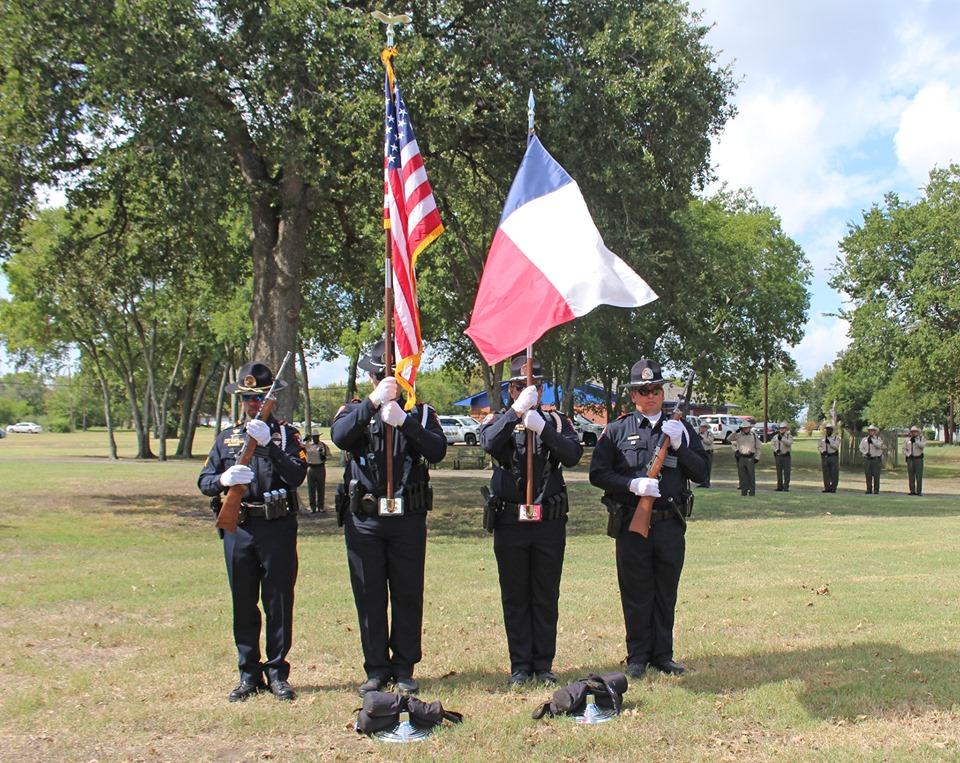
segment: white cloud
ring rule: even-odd
[[[850,341],[847,335],[849,325],[846,320],[833,316],[818,315],[806,323],[804,337],[798,345],[790,350],[791,355],[797,363],[801,374],[805,377],[810,378],[825,365],[833,362],[838,354],[848,346]]]
[[[901,115],[899,127],[894,139],[897,157],[914,182],[922,183],[935,165],[944,166],[953,161],[960,161],[960,87],[951,87],[942,82],[935,82],[922,87]]]

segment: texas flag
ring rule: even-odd
[[[467,333],[490,366],[529,346],[551,328],[586,314],[601,304],[636,308],[657,299],[657,295],[627,264],[606,248],[576,183],[534,136],[530,141],[507,198],[506,203],[486,261]]]

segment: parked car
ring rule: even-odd
[[[742,419],[741,417],[724,414],[707,414],[699,416],[699,423],[707,423],[714,440],[729,443],[731,435],[740,428]]]
[[[42,427],[38,424],[33,422],[19,422],[7,426],[7,433],[27,433],[38,434],[42,431]]]
[[[598,424],[590,420],[581,414],[578,413],[573,416],[573,425],[582,442],[586,446],[591,447],[595,446],[604,429],[603,425]]]
[[[4,428],[0,427],[0,439],[6,437],[6,431]]]
[[[439,416],[439,421],[449,445],[450,444],[463,443],[467,445],[476,445],[478,441],[479,424],[469,416],[448,416]]]
[[[779,431],[778,424],[774,422],[768,422],[766,435],[763,431],[764,427],[762,422],[759,422],[750,429],[759,437],[762,442],[769,442]]]

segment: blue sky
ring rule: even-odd
[[[719,181],[734,187],[751,187],[760,201],[778,210],[786,232],[802,246],[814,267],[811,309],[804,340],[791,351],[805,377],[812,375],[846,345],[846,326],[830,314],[841,308],[840,296],[827,285],[830,268],[838,254],[837,245],[851,223],[860,222],[863,212],[890,190],[909,200],[918,196],[932,167],[960,160],[960,2],[944,0],[879,0],[807,0],[800,2],[749,0],[701,0],[691,3],[713,27],[707,38],[722,64],[731,64],[739,85],[735,98],[738,114],[714,143],[712,159]],[[311,384],[326,384],[346,378],[345,361],[311,364]]]

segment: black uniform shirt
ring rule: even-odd
[[[359,480],[366,491],[382,498],[386,495],[386,445],[385,432],[387,424],[381,420],[380,411],[367,397],[361,401],[344,405],[337,414],[331,428],[331,438],[338,448],[351,452],[351,460],[348,465],[346,478]],[[418,404],[409,412],[403,424],[395,429],[393,441],[394,465],[393,469],[394,495],[401,495],[405,487],[428,481],[427,467],[421,462],[438,463],[445,457],[447,442],[436,414],[430,406]]]
[[[590,465],[590,483],[601,488],[616,502],[634,506],[638,497],[629,491],[629,485],[634,478],[647,476],[647,469],[662,434],[663,415],[653,428],[644,415],[636,411],[624,415],[608,425],[597,442]],[[687,439],[678,450],[670,449],[660,472],[659,485],[661,497],[655,500],[654,509],[668,509],[667,498],[679,499],[688,479],[699,484],[704,481],[706,474],[705,454],[699,436],[685,420]]]
[[[518,416],[509,408],[499,413],[490,414],[480,427],[479,434],[481,446],[498,461],[491,480],[491,493],[510,503],[524,503],[527,477],[526,430]],[[576,466],[582,455],[582,448],[577,434],[568,418],[558,414],[562,428],[557,432],[555,415],[538,410],[547,422],[541,434],[534,434],[534,468],[533,483],[536,503],[541,503],[564,490],[564,480],[558,464],[569,467]],[[544,473],[549,460],[550,470],[544,481]]]
[[[297,429],[271,417],[268,422],[271,433],[271,442],[265,446],[257,446],[249,467],[254,471],[254,478],[247,488],[242,500],[252,502],[263,502],[263,492],[284,488],[291,491],[303,482],[307,471],[306,457]],[[246,438],[243,427],[239,425],[224,430],[218,435],[198,479],[198,486],[203,494],[210,496],[226,493],[229,489],[219,482],[219,476],[231,466],[235,465],[243,450]]]

